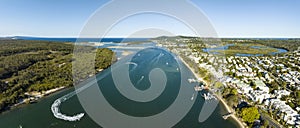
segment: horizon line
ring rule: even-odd
[[[167,37],[180,37],[178,36],[187,37],[204,38],[221,38],[228,39],[232,38],[241,39],[259,39],[263,38],[270,39],[277,39],[281,38],[290,39],[300,39],[300,37],[295,37],[277,36],[229,36],[211,37],[202,37],[198,36],[180,35],[171,36],[161,35],[163,36],[151,37],[134,37],[116,36],[108,36],[103,38],[150,38]],[[73,36],[43,36],[25,35],[0,35],[0,38],[5,38],[22,37],[40,38],[79,38],[79,37]],[[100,38],[98,37],[80,37],[81,38]]]

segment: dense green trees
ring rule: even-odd
[[[242,117],[243,121],[244,121],[249,124],[252,124],[255,120],[259,119],[260,115],[257,108],[255,107],[244,107],[246,108],[242,108],[240,115]]]
[[[223,95],[225,98],[231,95],[237,95],[238,93],[236,88],[225,88],[223,91]]]
[[[300,106],[300,90],[295,90],[297,91],[293,91],[290,95],[291,99],[292,99],[288,104],[293,108]]]
[[[72,56],[74,45],[72,44],[60,43],[44,41],[34,41],[12,40],[1,40],[0,43],[0,111],[6,107],[13,104],[17,103],[20,98],[25,98],[24,93],[28,91],[43,91],[51,89],[62,86],[69,86],[73,85],[72,64],[74,60],[73,55]],[[103,49],[98,49],[91,47],[85,47],[88,49],[94,51],[96,56],[93,61],[89,61],[89,63],[95,63],[95,67],[91,69],[105,69],[110,66],[115,60],[114,53],[110,50],[105,48]],[[84,74],[81,79],[87,78],[90,74]],[[84,69],[88,65],[82,65],[80,68]]]
[[[281,39],[283,40],[273,39],[239,39],[239,43],[240,41],[241,40],[245,40],[242,43],[260,44],[273,47],[287,49],[285,50],[293,51],[298,49],[299,46],[300,48],[300,40],[298,39]],[[237,41],[233,39],[222,39],[223,42],[230,43],[236,43]]]
[[[230,107],[236,107],[238,105],[239,101],[239,99],[237,89],[233,88],[226,88],[223,90],[223,94],[222,94],[225,99],[226,99],[227,103]]]
[[[47,56],[38,52],[37,53],[31,54],[19,54],[7,56],[4,56],[0,57],[0,68],[1,66],[0,73],[0,79],[7,78],[11,77],[13,74],[20,70],[25,69],[30,66],[39,61],[42,61],[51,59],[51,57],[47,57]]]
[[[71,53],[74,46],[70,44],[53,42],[43,41],[36,41],[16,40],[1,40],[0,45],[0,79],[8,78],[18,71],[21,70],[25,69],[34,64],[37,62],[41,61],[50,60],[59,55],[64,55],[69,54]]]
[[[32,52],[40,51],[44,50],[57,51],[62,51],[69,52],[73,50],[73,45],[64,43],[51,42],[47,41],[40,41],[22,40],[1,40],[0,45],[1,45],[0,50],[0,56],[5,56],[19,53]]]
[[[238,100],[238,96],[234,95],[229,95],[226,99],[229,106],[234,107],[236,107],[238,105],[239,101]]]
[[[114,54],[111,50],[107,49],[97,49],[96,53],[95,66],[96,69],[104,69],[108,67],[115,61],[116,61],[116,56],[115,58]]]

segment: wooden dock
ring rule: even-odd
[[[229,113],[227,114],[226,114],[222,116],[223,118],[223,119],[227,120],[229,117],[233,115],[233,113]]]

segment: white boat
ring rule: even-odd
[[[203,87],[197,85],[197,86],[194,87],[195,92],[196,91],[200,91],[203,90]]]
[[[210,100],[215,99],[216,101],[216,97],[213,95],[209,93],[206,94],[208,95],[204,94],[204,99],[206,100]]]
[[[188,78],[188,81],[189,83],[196,82],[198,81],[195,79],[190,78],[189,80]]]
[[[194,98],[194,93],[191,98],[192,101]]]

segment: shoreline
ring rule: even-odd
[[[232,119],[236,121],[241,128],[245,128],[244,123],[240,120],[239,119],[235,114],[235,112],[232,108],[228,106],[226,102],[225,103],[224,99],[216,95],[215,95],[221,102],[224,106],[227,112],[229,113],[233,112],[233,115],[229,117],[233,118]]]
[[[39,101],[40,100],[60,91],[72,88],[74,88],[74,85],[70,86],[62,86],[51,89],[45,91],[37,92],[25,92],[24,94],[30,97],[26,98],[22,99],[23,100],[19,102],[11,105],[4,109],[5,110],[0,111],[0,115],[2,114],[18,108],[21,107],[31,104],[38,103]],[[100,69],[102,70],[95,71],[95,75],[87,77],[88,78],[83,79],[83,81],[84,81],[91,77],[95,76],[103,71],[105,69]]]
[[[33,100],[33,102],[25,103],[27,102],[17,103],[10,106],[6,109],[2,111],[0,111],[0,115],[7,113],[16,109],[22,108],[28,106],[26,105],[34,104],[40,102],[40,100],[44,100],[43,99],[51,96],[55,94],[56,93],[60,93],[58,92],[63,91],[71,88],[74,86],[67,87],[65,86],[61,86],[63,87],[59,87],[54,89],[50,89],[50,90],[54,90],[56,91],[51,91],[51,93],[46,93],[48,94],[44,95],[43,96]],[[48,89],[47,91],[49,91]],[[61,89],[58,89],[59,88]]]
[[[202,76],[201,78],[198,74],[196,74],[194,69],[190,67],[191,66],[187,64],[181,56],[177,55],[179,59],[183,62],[183,64],[187,66],[189,70],[191,70],[193,74],[196,78],[198,80],[202,82],[206,85],[207,85],[207,81],[203,80]]]
[[[217,98],[218,99],[219,99],[225,108],[228,113],[234,112],[234,114],[231,116],[230,117],[238,124],[240,128],[245,128],[245,127],[242,121],[235,115],[235,111],[227,105],[223,98],[218,96],[219,95],[214,94]],[[207,82],[202,79],[202,78],[197,75],[199,74],[196,74],[194,69],[189,66],[191,65],[189,65],[183,60],[181,56],[177,55],[178,57],[183,63],[184,64],[190,69],[195,77],[199,80],[206,84]]]

